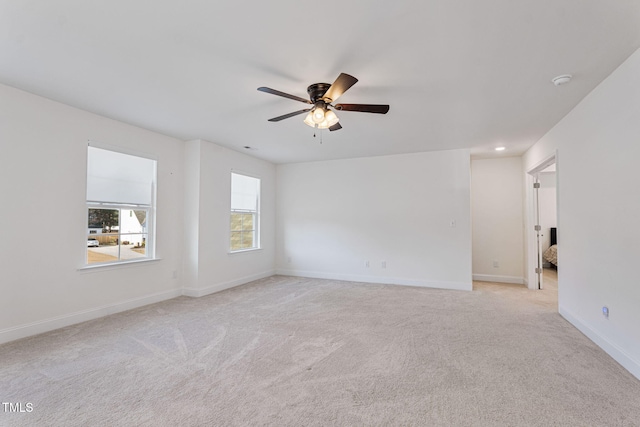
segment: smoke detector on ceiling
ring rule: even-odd
[[[572,78],[572,75],[568,74],[564,74],[566,75],[560,75],[552,79],[553,84],[557,86],[560,86],[566,84],[570,82]]]

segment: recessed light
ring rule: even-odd
[[[557,86],[563,85],[568,83],[572,80],[572,75],[568,74],[564,74],[566,75],[560,75],[552,79],[553,84]]]
[[[495,151],[503,151],[507,148],[503,146],[499,146],[501,147],[497,147],[496,146]]]
[[[247,150],[256,150],[258,149],[250,146],[244,146],[243,148]]]

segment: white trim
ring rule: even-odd
[[[85,214],[87,214],[89,209],[117,209],[120,211],[123,209],[134,209],[138,207],[147,211],[146,218],[147,225],[146,238],[146,260],[156,260],[156,236],[157,192],[158,170],[158,159],[156,155],[151,155],[137,152],[121,147],[105,144],[88,139],[85,154],[85,166],[84,170],[85,192]],[[89,171],[88,167],[89,161],[89,147],[136,157],[142,158],[153,162],[153,177],[151,181],[151,195],[150,204],[139,204],[123,203],[94,200],[86,200],[88,189],[89,191]],[[88,256],[85,250],[84,261],[84,266],[88,268]],[[121,215],[120,214],[118,220],[119,230],[120,230]],[[120,264],[124,260],[118,259],[114,263]],[[87,224],[85,222],[84,233],[86,236]],[[108,262],[100,265],[112,264],[112,262]],[[84,242],[83,246],[87,244],[84,236]],[[118,237],[120,239],[120,231]]]
[[[640,380],[640,361],[636,360],[617,345],[608,340],[608,339],[592,329],[581,319],[573,314],[562,306],[558,308],[560,315],[564,318],[598,346],[633,375]]]
[[[234,174],[242,175],[260,180],[261,182],[262,180],[262,175],[251,172],[247,172],[243,170],[239,169],[230,168],[230,172]]]
[[[527,173],[531,175],[535,175],[541,172],[548,167],[556,163],[557,150],[554,150],[553,154],[548,155],[547,157],[535,164],[535,165],[528,169]]]
[[[528,288],[532,290],[537,290],[538,279],[535,272],[537,252],[537,245],[535,233],[533,229],[535,222],[535,208],[533,188],[534,178],[532,175],[527,172],[525,178],[526,216],[525,214],[526,240],[527,242],[525,246],[527,269],[525,275]]]
[[[138,259],[119,261],[100,263],[88,264],[78,268],[77,271],[80,272],[89,272],[93,270],[97,270],[104,271],[109,269],[109,267],[120,268],[124,266],[132,266],[140,264],[144,264],[150,262],[161,261],[163,258],[141,258]]]
[[[525,234],[526,232],[525,256],[526,262],[525,283],[529,289],[537,290],[537,276],[536,272],[538,252],[536,235],[533,228],[535,224],[536,207],[534,200],[533,184],[535,175],[548,167],[552,164],[556,163],[556,203],[557,221],[558,225],[560,216],[559,207],[559,195],[558,174],[559,170],[558,153],[557,149],[542,160],[530,167],[526,169],[525,178],[525,205],[526,209],[525,220]]]
[[[147,152],[135,150],[127,147],[105,143],[98,141],[89,139],[87,142],[87,146],[110,151],[117,152],[123,154],[144,158],[150,160],[158,161],[158,155]]]
[[[370,276],[347,274],[340,274],[310,271],[305,271],[281,269],[277,269],[275,274],[288,276],[314,278],[346,281],[368,283],[385,284],[409,286],[455,290],[459,290],[472,291],[472,282],[440,282],[401,278]]]
[[[476,281],[490,282],[505,283],[519,284],[524,285],[525,281],[524,277],[523,277],[496,275],[474,274],[473,276],[473,280]]]
[[[229,281],[216,284],[203,288],[182,288],[182,295],[192,297],[200,297],[218,292],[238,286],[260,279],[272,276],[276,273],[273,270],[263,272]]]
[[[258,181],[258,188],[256,206],[256,211],[246,211],[246,212],[255,214],[254,225],[254,241],[255,247],[237,250],[231,250],[231,221],[228,222],[227,235],[227,243],[229,244],[228,253],[244,252],[248,250],[257,250],[262,249],[261,232],[262,227],[261,225],[262,215],[261,211],[262,193],[262,179],[259,175],[254,175],[238,171],[231,168],[229,176],[229,211],[229,219],[231,219],[231,213],[241,211],[232,207],[233,193],[233,174],[255,179]]]
[[[113,210],[120,209],[140,210],[145,209],[149,209],[153,206],[149,204],[141,204],[123,203],[103,201],[99,201],[87,200],[86,203],[90,208],[97,209],[109,209]]]
[[[80,311],[14,327],[0,330],[0,344],[47,332],[72,325],[140,307],[174,298],[181,295],[180,289],[176,289],[131,299],[116,303]]]
[[[259,247],[257,248],[249,248],[241,249],[233,251],[228,251],[227,254],[229,255],[233,255],[241,253],[253,252],[257,251],[261,251],[264,249]]]

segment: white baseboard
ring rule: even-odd
[[[24,338],[46,332],[113,314],[155,303],[174,298],[182,294],[181,289],[175,289],[137,298],[132,299],[121,302],[85,310],[73,313],[39,321],[6,329],[0,330],[0,344]]]
[[[615,344],[611,342],[605,337],[601,335],[588,326],[584,321],[567,310],[560,305],[559,310],[560,315],[564,317],[569,322],[608,354],[633,375],[640,380],[640,362],[627,354],[626,352]]]
[[[277,269],[275,274],[287,276],[315,278],[356,282],[399,285],[455,290],[472,290],[472,282],[450,282],[430,281],[411,279],[373,276],[332,273],[308,271],[281,269]]]
[[[204,288],[182,288],[158,293],[81,311],[10,328],[0,330],[0,344],[47,332],[75,324],[121,312],[170,299],[183,295],[194,297],[202,296],[217,292],[256,280],[274,275],[275,270],[265,272],[240,278],[235,280],[217,284]]]
[[[203,288],[186,288],[171,290],[81,311],[5,329],[0,330],[0,344],[51,331],[57,329],[121,312],[170,299],[183,295],[193,297],[199,297],[217,292],[277,274],[292,276],[317,278],[357,282],[389,284],[422,287],[456,290],[471,290],[473,284],[461,282],[439,282],[397,278],[340,274],[334,274],[306,271],[284,270],[270,270],[264,272],[216,284]]]
[[[473,280],[477,281],[492,282],[502,283],[525,284],[526,280],[522,277],[511,276],[495,275],[473,274]]]
[[[272,276],[276,273],[273,269],[265,272],[259,273],[225,282],[219,283],[202,288],[182,288],[182,295],[193,297],[199,297],[215,293],[241,285],[248,283],[252,281]]]

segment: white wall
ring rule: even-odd
[[[474,159],[471,163],[471,200],[473,237],[473,279],[478,280],[524,284],[523,247],[523,173],[521,157],[509,157],[492,159]]]
[[[1,233],[0,286],[0,343],[118,311],[176,296],[181,293],[179,281],[173,278],[174,272],[180,273],[183,235],[183,208],[174,200],[182,198],[183,182],[183,145],[181,141],[83,111],[0,84],[0,199],[2,203],[0,214]],[[88,139],[154,157],[158,159],[157,226],[157,255],[161,260],[126,266],[79,270],[85,263],[87,222],[86,203],[86,165]]]
[[[260,278],[275,274],[275,230],[276,166],[270,163],[202,140],[186,142],[186,167],[185,218],[185,273],[184,294],[191,296],[200,296],[241,284]],[[260,218],[261,250],[236,253],[229,253],[229,239],[231,187],[231,171],[244,173],[261,179],[261,195]]]
[[[638,162],[640,152],[640,49],[628,59],[534,146],[524,155],[525,171],[530,169],[557,150],[559,262],[559,312],[640,379],[640,290],[637,265],[640,257],[640,198],[638,194]],[[602,313],[602,306],[609,306],[610,316],[607,320]]]
[[[471,290],[470,170],[470,158],[468,149],[437,152],[281,165],[277,167],[278,191],[278,213],[277,268],[281,274]],[[453,229],[450,225],[452,220],[457,224]],[[386,261],[386,268],[382,268],[382,261]]]

